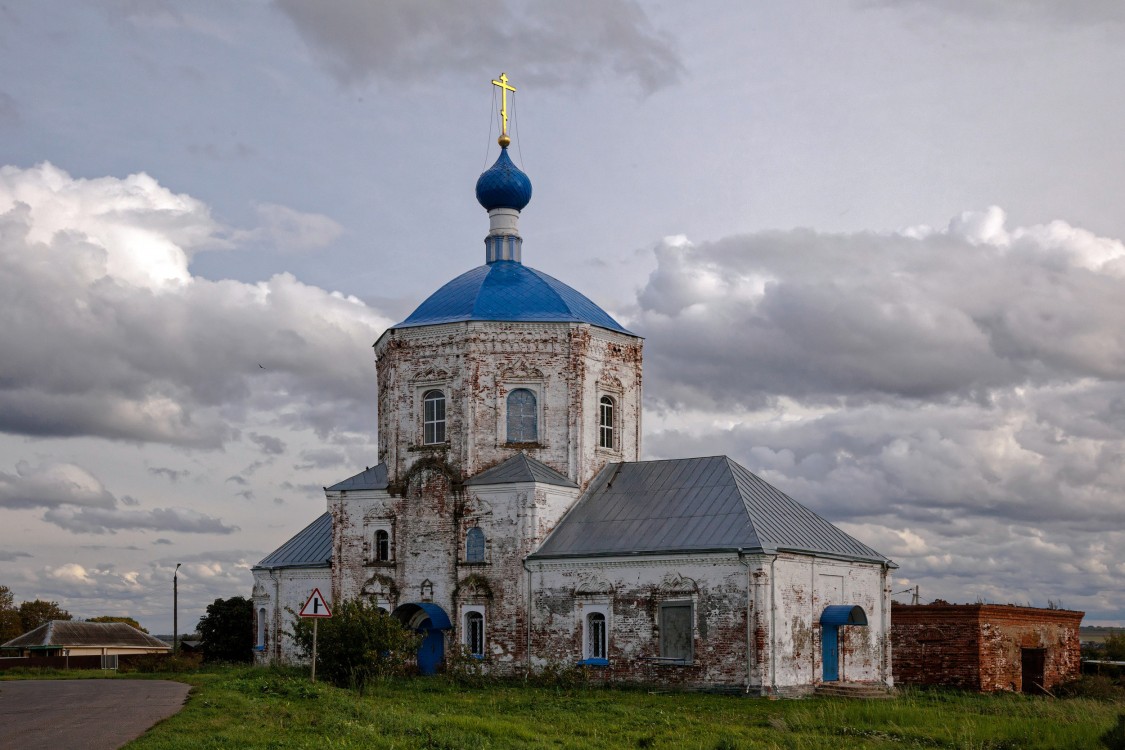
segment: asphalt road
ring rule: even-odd
[[[178,682],[149,680],[89,679],[85,680],[20,680],[0,682],[0,748],[26,750],[56,750],[60,748],[82,748],[86,750],[113,750],[138,737],[157,722],[176,713],[183,707],[190,686]]]

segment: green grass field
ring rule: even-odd
[[[508,685],[466,689],[442,678],[392,680],[369,687],[363,695],[322,684],[312,685],[301,672],[229,668],[168,676],[194,685],[186,708],[127,747],[131,750],[169,750],[176,748],[381,748],[461,750],[465,748],[697,748],[708,750],[743,748],[963,748],[967,749],[1034,748],[1105,748],[1099,740],[1125,711],[1125,702],[911,691],[893,700],[863,701],[816,699],[775,701],[746,697],[588,688],[559,689]]]

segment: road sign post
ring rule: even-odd
[[[316,678],[317,645],[318,623],[319,619],[332,617],[331,612],[318,588],[315,588],[299,613],[300,617],[313,618],[314,627],[312,653],[311,680],[315,684]]]

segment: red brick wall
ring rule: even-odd
[[[896,604],[892,608],[893,673],[897,684],[940,685],[979,691],[1021,690],[1023,686],[1022,649],[1043,649],[1045,654],[1044,687],[1050,690],[1062,682],[1077,678],[1080,665],[1079,627],[1084,612],[986,604],[957,605],[937,604],[911,606]]]

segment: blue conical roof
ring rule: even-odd
[[[408,318],[394,327],[399,328],[467,321],[492,321],[581,322],[624,333],[630,333],[592,301],[564,283],[544,273],[514,261],[497,261],[471,270],[450,281],[425,300]]]
[[[506,148],[502,148],[500,155],[494,165],[480,175],[476,184],[476,196],[479,203],[487,210],[502,208],[521,210],[529,203],[532,193],[531,179],[510,160]]]

